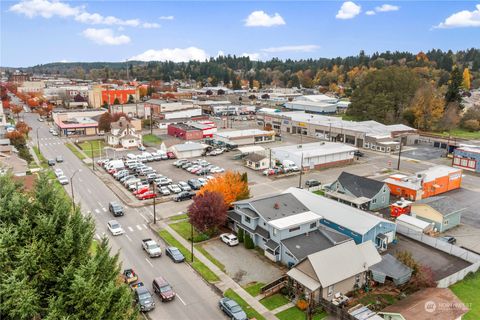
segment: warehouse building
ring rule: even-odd
[[[334,142],[341,142],[358,147],[386,153],[393,152],[400,148],[400,139],[404,145],[413,144],[418,141],[419,136],[416,129],[401,124],[389,125],[385,125],[375,121],[346,121],[341,118],[316,114],[309,114],[302,111],[297,111],[293,112],[283,112],[269,113],[257,112],[257,120],[262,121],[266,127],[270,127],[278,133],[282,132],[294,134],[301,134],[323,140]]]
[[[458,168],[464,169],[470,171],[478,173],[480,172],[480,146],[461,146],[458,148],[456,148],[453,154],[453,167]]]
[[[293,161],[297,167],[307,169],[320,169],[344,165],[353,163],[354,159],[354,152],[359,150],[355,147],[339,143],[329,142],[321,141],[323,142],[318,142],[287,146],[272,148],[271,150],[273,158],[281,162],[285,160]]]
[[[169,148],[169,151],[173,152],[178,159],[187,158],[201,157],[205,152],[205,150],[209,146],[201,143],[197,143],[189,142],[187,143],[174,145]]]
[[[274,142],[275,140],[275,132],[256,129],[249,129],[245,130],[227,131],[218,132],[213,135],[213,138],[218,141],[222,141],[222,142],[240,146],[241,145],[257,144],[261,143]]]
[[[215,123],[207,121],[203,122],[193,122],[173,124],[168,125],[167,130],[168,135],[180,138],[184,140],[200,140],[204,138],[212,137],[217,130]]]

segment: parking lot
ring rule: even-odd
[[[411,253],[414,260],[420,264],[431,268],[434,276],[435,281],[442,279],[470,265],[470,263],[466,261],[433,248],[404,236],[397,234],[398,238],[398,242],[395,244],[390,244],[387,252],[395,256],[398,252],[406,251]]]
[[[213,256],[224,264],[227,274],[242,286],[252,282],[259,282],[268,283],[279,278],[284,274],[285,270],[274,264],[269,261],[266,261],[267,257],[261,257],[257,251],[247,249],[241,244],[237,246],[230,247],[218,239],[216,239],[202,244],[203,248],[209,252]]]

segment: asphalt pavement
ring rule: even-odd
[[[113,253],[119,252],[122,268],[132,268],[138,273],[140,282],[142,280],[153,294],[151,283],[155,277],[162,276],[167,279],[177,293],[177,297],[173,302],[163,303],[156,297],[156,308],[147,314],[150,319],[220,319],[224,318],[217,305],[220,297],[212,289],[188,264],[175,264],[166,256],[154,259],[149,258],[141,247],[141,240],[145,238],[156,238],[161,244],[163,250],[165,246],[148,226],[153,219],[152,209],[148,207],[138,208],[125,208],[126,212],[123,217],[114,218],[108,210],[108,202],[113,201],[121,202],[111,190],[81,161],[64,145],[67,141],[63,138],[52,136],[49,132],[48,123],[37,121],[38,115],[30,113],[25,113],[25,120],[32,128],[33,144],[36,145],[37,127],[41,153],[48,159],[53,159],[58,155],[63,156],[65,162],[55,165],[55,169],[60,167],[68,178],[73,177],[74,198],[84,214],[89,214],[93,217],[96,227],[96,235],[98,239],[104,236],[108,237]],[[125,234],[115,237],[110,234],[106,226],[107,222],[115,218],[123,227]],[[160,206],[157,211],[160,217],[175,214],[176,207]],[[71,184],[65,186],[66,193],[71,194]]]

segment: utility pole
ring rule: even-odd
[[[94,154],[93,145],[91,141],[89,141],[90,147],[91,145],[91,149],[92,165],[92,170],[95,171],[94,162],[95,164],[94,158]]]
[[[156,184],[154,181],[153,186],[154,197],[153,200],[153,210],[154,224],[156,224],[156,195],[157,197],[156,190]]]
[[[272,152],[270,147],[269,152],[269,169],[271,169],[272,159]]]
[[[302,151],[301,160],[300,174],[299,177],[299,184],[298,188],[302,188],[302,180],[303,168],[303,164],[304,154]]]
[[[400,137],[400,141],[399,152],[398,156],[397,169],[398,170],[400,169],[400,165],[401,157],[402,147],[403,137]]]
[[[38,130],[41,128],[39,127],[36,128],[36,132],[37,148],[39,153],[40,153],[40,149],[39,138]]]

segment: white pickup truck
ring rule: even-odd
[[[156,257],[160,257],[162,253],[160,246],[152,239],[148,238],[149,239],[143,239],[142,242],[142,248],[148,253],[151,258]]]

